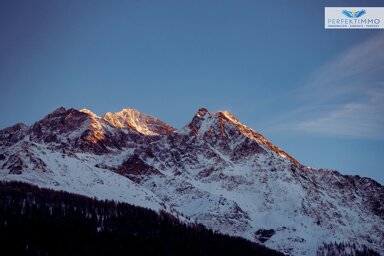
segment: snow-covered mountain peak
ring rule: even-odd
[[[51,135],[54,133],[59,135],[67,134],[71,132],[77,131],[83,126],[85,122],[89,120],[89,115],[78,110],[73,108],[67,109],[61,107],[56,109],[42,119],[38,121],[31,127],[32,131],[31,130],[32,134],[38,137]]]
[[[67,109],[61,106],[61,107],[56,108],[56,109],[49,114],[53,115],[51,114],[57,114],[64,113],[68,110]]]
[[[90,110],[85,108],[84,108],[79,111],[86,114],[88,114],[90,116],[94,117],[95,118],[99,118],[97,115]]]
[[[256,144],[251,146],[260,149],[258,146],[268,151],[273,152],[281,157],[291,161],[295,166],[301,167],[302,165],[295,159],[272,143],[263,136],[239,121],[234,115],[227,111],[222,111],[211,113],[206,108],[200,108],[197,112],[193,119],[187,126],[193,136],[201,136],[212,145],[215,145],[225,151],[232,150],[235,144],[242,144],[246,138],[247,147],[251,144]],[[185,128],[181,131],[184,132]]]
[[[140,112],[134,109],[124,109],[119,112],[114,113],[108,112],[103,116],[103,119],[115,127],[132,129],[142,134],[147,135],[166,135],[172,133],[175,129],[169,125],[158,119],[154,117]]]
[[[208,113],[209,115],[209,111],[205,108],[201,108],[197,111],[196,115],[197,117],[202,118]]]
[[[59,107],[34,124],[30,127],[23,125],[15,125],[0,131],[0,147],[5,146],[10,146],[24,139],[37,143],[45,143],[51,148],[62,150],[69,150],[72,152],[91,152],[99,155],[118,150],[135,147],[140,144],[160,139],[161,136],[172,133],[175,129],[158,119],[148,115],[143,114],[133,109],[125,109],[114,114],[108,113],[103,117],[98,116],[88,109],[83,109],[79,110],[72,108],[67,109],[63,107]]]
[[[193,134],[203,134],[207,131],[217,128],[221,130],[223,129],[222,125],[228,124],[244,126],[234,115],[227,111],[222,111],[210,113],[206,108],[200,108],[195,115],[188,127],[192,130]]]

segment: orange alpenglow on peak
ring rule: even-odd
[[[91,110],[84,108],[80,110],[80,112],[88,114],[91,116],[97,117],[98,116],[91,111]]]
[[[139,111],[132,109],[122,109],[121,111],[113,113],[111,112],[107,112],[102,118],[111,124],[116,127],[123,128],[134,128],[136,123],[136,120],[140,118],[141,113]]]
[[[140,133],[147,135],[164,135],[172,133],[175,129],[162,121],[154,117],[140,112],[134,109],[123,109],[119,112],[112,113],[110,112],[106,113],[103,117],[103,119],[112,125],[119,128],[127,128],[135,130]]]
[[[188,126],[191,131],[193,135],[201,135],[206,133],[213,134],[212,131],[219,131],[220,136],[227,136],[226,129],[228,129],[228,124],[232,124],[239,133],[248,138],[262,144],[268,148],[269,148],[279,155],[291,161],[294,165],[298,166],[302,166],[298,161],[288,154],[273,144],[263,136],[252,129],[241,123],[234,115],[227,111],[222,111],[211,113],[205,108],[200,108],[191,122]]]

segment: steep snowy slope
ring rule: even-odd
[[[53,152],[43,145],[30,143],[27,150],[19,151],[18,156],[24,161],[24,165],[25,170],[20,174],[11,173],[0,171],[0,179],[7,181],[15,180],[35,184],[41,187],[71,192],[101,199],[112,199],[129,203],[157,210],[162,209],[161,202],[158,197],[148,190],[136,184],[132,181],[128,179],[122,179],[120,175],[103,169],[96,168],[93,163],[98,159],[91,155],[83,154],[68,156],[58,152]],[[42,165],[35,165],[36,162]]]
[[[149,136],[140,132],[136,127],[124,126],[115,126],[86,109],[80,110],[59,108],[54,111],[30,127],[22,124],[18,124],[0,131],[0,166],[4,171],[0,172],[1,180],[17,180],[24,181],[44,187],[73,192],[102,199],[114,199],[154,209],[166,208],[158,198],[152,192],[117,174],[98,167],[100,163],[120,164],[139,144],[146,143],[159,139],[160,135],[154,131]],[[161,134],[171,133],[175,129],[161,121],[146,115],[144,116],[152,122],[152,126],[161,131]],[[133,119],[128,114],[124,118]]]
[[[0,180],[20,180],[39,185],[102,198],[110,198],[156,209],[162,208],[187,221],[197,222],[220,232],[240,236],[261,243],[290,255],[315,255],[318,247],[327,242],[351,242],[366,246],[384,254],[384,187],[371,179],[342,175],[335,171],[317,170],[302,166],[298,161],[250,128],[244,125],[228,112],[211,113],[205,109],[200,109],[189,124],[178,131],[159,120],[129,108],[114,114],[108,113],[103,117],[98,117],[90,111],[60,108],[32,126],[16,125],[0,132]]]

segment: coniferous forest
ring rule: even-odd
[[[151,210],[113,201],[101,201],[83,196],[41,188],[20,182],[0,182],[0,247],[1,255],[37,255],[41,256],[50,255],[261,255],[275,256],[283,254],[241,238],[227,236],[215,233],[197,224],[184,224],[165,212],[158,213]]]

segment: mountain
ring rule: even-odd
[[[62,190],[100,199],[112,199],[169,213],[186,223],[198,223],[221,233],[241,237],[260,243],[289,255],[315,255],[318,249],[324,251],[328,244],[352,244],[357,248],[369,248],[384,255],[384,187],[372,179],[356,176],[342,175],[336,171],[310,168],[305,166],[252,129],[243,124],[229,112],[210,113],[206,108],[199,109],[189,124],[177,130],[158,119],[131,109],[126,109],[114,114],[108,113],[101,118],[88,110],[80,110],[59,108],[31,126],[19,124],[0,131],[0,181],[21,181],[56,190]]]

